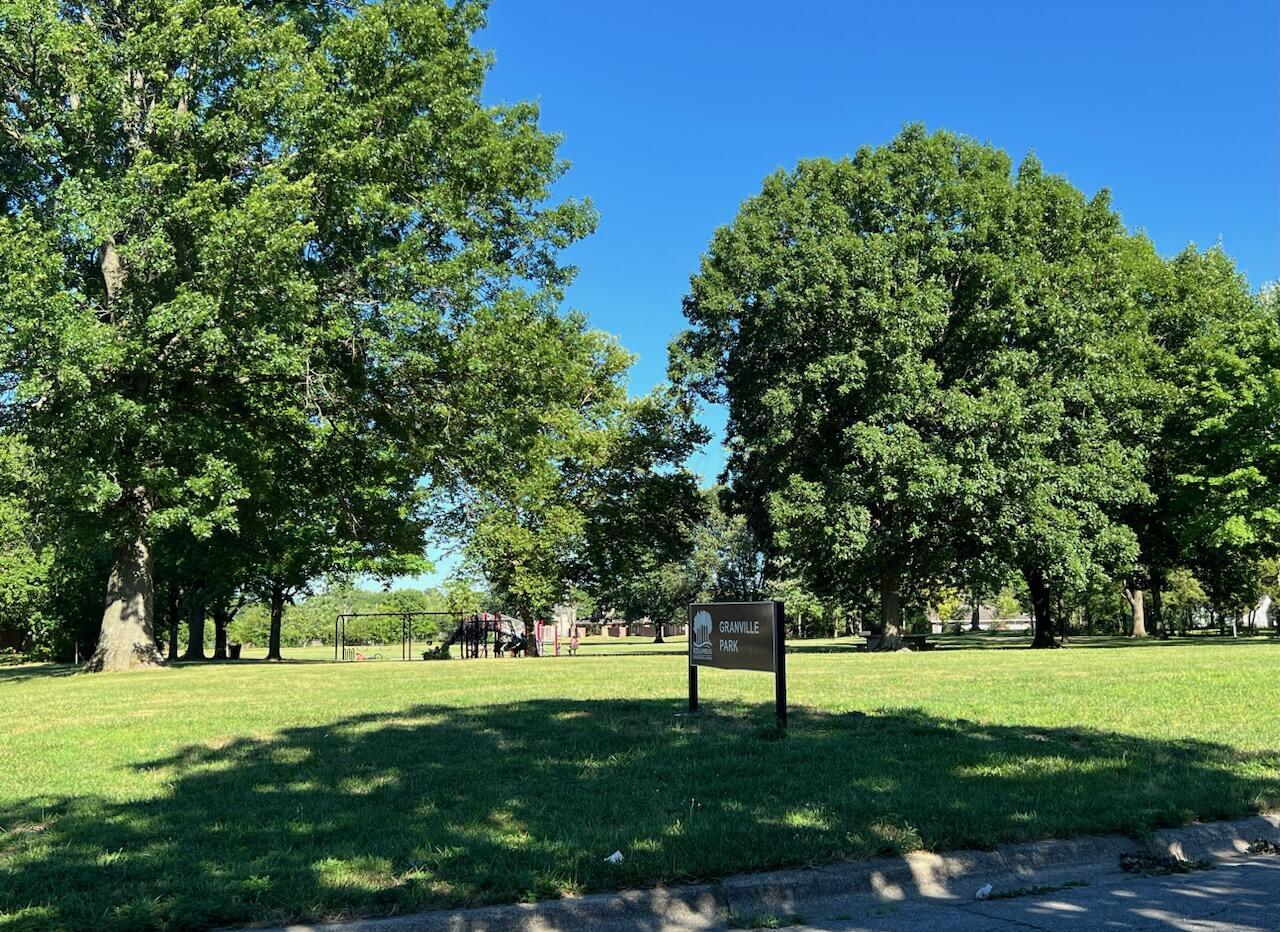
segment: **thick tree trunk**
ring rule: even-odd
[[[180,596],[180,588],[175,584],[171,584],[168,589],[166,611],[168,643],[168,661],[175,661],[179,659]]]
[[[117,250],[115,239],[111,236],[107,236],[100,249],[99,264],[105,287],[108,307],[114,310],[113,306],[119,297],[127,278],[127,271]]]
[[[123,543],[117,547],[107,589],[105,605],[97,647],[85,666],[88,671],[111,672],[153,668],[164,664],[154,639],[153,614],[154,595],[149,552],[145,541],[140,534],[135,540]]]
[[[1055,642],[1052,622],[1052,599],[1050,589],[1041,572],[1037,567],[1023,570],[1024,579],[1027,583],[1033,610],[1033,639],[1030,646],[1034,648],[1052,648],[1060,646]]]
[[[1145,639],[1147,635],[1145,623],[1145,608],[1143,590],[1130,588],[1125,588],[1124,594],[1131,607],[1132,627],[1130,636],[1134,638]]]
[[[894,651],[903,647],[900,591],[901,593],[901,572],[895,565],[882,570],[880,580],[881,638],[875,650],[882,651]]]
[[[659,622],[655,624],[655,631],[656,635],[653,643],[665,643],[665,625]]]
[[[206,614],[205,597],[203,587],[197,584],[192,586],[189,596],[189,601],[187,625],[188,629],[188,641],[187,648],[183,656],[183,660],[207,660],[204,650],[204,634]]]
[[[978,632],[981,630],[980,621],[980,595],[975,591],[972,595],[972,608],[970,630],[972,632]]]
[[[215,639],[213,659],[218,660],[228,660],[227,639],[227,626],[232,618],[224,602],[217,602],[212,609]]]
[[[270,619],[269,640],[267,660],[282,661],[281,648],[281,633],[284,602],[284,588],[281,580],[275,579],[271,583],[270,598]]]

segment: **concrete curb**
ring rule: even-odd
[[[767,915],[782,917],[819,909],[825,899],[864,900],[868,907],[914,900],[971,901],[978,888],[989,882],[997,895],[1041,885],[1088,881],[1118,871],[1120,856],[1134,852],[1213,861],[1244,854],[1257,839],[1280,845],[1280,814],[1279,810],[1254,817],[1157,831],[1139,842],[1124,836],[1102,836],[1010,844],[988,851],[914,852],[898,857],[841,862],[823,867],[732,876],[716,883],[632,890],[527,904],[429,912],[384,919],[293,925],[272,932],[565,932],[571,930],[640,929],[709,929],[723,926],[733,918],[746,919]]]
[[[541,902],[450,911],[435,911],[390,918],[327,923],[291,925],[271,932],[557,932],[561,930],[629,929],[654,930],[673,928],[696,930],[712,928],[723,924],[729,916],[723,893],[715,883],[677,887],[634,890]]]

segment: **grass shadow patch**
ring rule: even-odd
[[[169,792],[159,799],[123,801],[95,796],[29,798],[0,817],[0,914],[34,910],[20,925],[183,928],[397,913],[425,908],[515,901],[926,848],[986,847],[1008,841],[1117,831],[1140,832],[1189,819],[1240,816],[1280,797],[1280,760],[1207,741],[1163,741],[1087,729],[987,725],[900,708],[841,714],[798,708],[786,741],[762,740],[761,725],[772,720],[771,705],[720,703],[689,717],[668,699],[541,699],[466,707],[424,703],[381,713],[364,713],[264,736],[193,744],[135,763],[122,773],[161,775]],[[623,864],[605,863],[613,850],[624,851]]]

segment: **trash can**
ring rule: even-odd
[[[230,659],[236,660],[240,659],[241,649],[242,645],[238,643],[232,643],[228,645]]]

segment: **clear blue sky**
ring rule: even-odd
[[[538,99],[544,128],[564,134],[563,155],[574,164],[559,190],[592,199],[600,212],[599,231],[569,253],[581,271],[568,300],[640,357],[631,386],[640,393],[664,377],[666,342],[682,327],[681,297],[714,228],[731,220],[742,200],[757,191],[765,174],[805,157],[850,155],[859,145],[883,143],[908,120],[961,132],[1005,148],[1017,160],[1029,150],[1088,193],[1108,186],[1127,225],[1146,230],[1163,253],[1221,241],[1256,287],[1280,277],[1279,4],[1274,0],[1210,3],[1071,2],[1061,4],[924,2],[763,2],[759,0],[493,0],[488,27],[476,40],[497,55],[485,95],[491,102]],[[723,463],[715,443],[691,465],[711,479]]]

